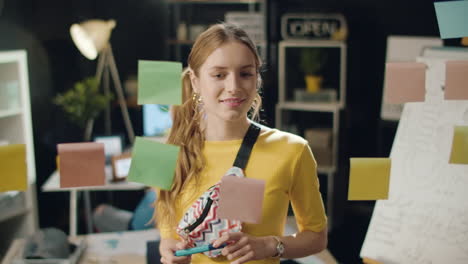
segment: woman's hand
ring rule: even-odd
[[[231,263],[233,264],[239,264],[244,263],[248,261],[255,260],[259,260],[271,257],[276,254],[276,240],[272,237],[256,237],[240,232],[236,232],[234,233],[225,233],[218,239],[213,242],[213,247],[218,247],[224,243],[228,244],[222,251],[222,255],[226,256],[228,260],[237,259]]]
[[[191,256],[186,256],[178,257],[174,255],[175,251],[185,249],[187,248],[187,244],[186,242],[173,239],[162,239],[160,245],[161,263],[166,264],[181,264],[190,263],[191,261]]]

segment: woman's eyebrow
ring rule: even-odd
[[[223,70],[228,68],[229,67],[221,66],[214,66],[208,69],[211,70]]]
[[[241,67],[242,69],[247,68],[253,68],[251,67],[255,68],[255,65],[251,64],[247,64],[249,65],[245,65]]]
[[[209,68],[209,70],[224,70],[229,68],[230,67],[222,66],[211,66],[213,67]],[[249,68],[253,68],[256,66],[252,64],[247,64],[249,65],[245,65],[240,67],[242,69]]]

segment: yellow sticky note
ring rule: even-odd
[[[454,129],[454,134],[453,138],[452,149],[449,162],[451,164],[468,164],[468,126],[455,126]]]
[[[26,155],[26,146],[23,144],[10,144],[12,145],[0,146],[0,192],[9,191],[25,191],[27,188],[27,178]]]
[[[461,44],[464,46],[468,46],[468,37],[464,37],[463,39],[462,37]]]
[[[383,264],[383,263],[370,258],[364,257],[363,258],[363,263],[366,264]]]
[[[348,196],[348,200],[375,200],[388,199],[388,194],[390,174],[391,164],[391,159],[387,158],[350,158],[350,172]]]

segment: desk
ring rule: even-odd
[[[42,185],[41,190],[44,192],[70,191],[70,207],[69,220],[70,226],[69,235],[73,237],[77,235],[77,191],[84,191],[85,204],[85,208],[87,215],[88,233],[91,233],[92,227],[89,225],[92,223],[91,218],[91,208],[89,196],[89,191],[96,191],[137,190],[141,190],[145,188],[145,185],[137,183],[124,181],[120,182],[112,182],[112,170],[111,166],[106,166],[105,169],[106,181],[104,185],[100,186],[90,186],[70,188],[60,188],[60,177],[58,171],[53,172],[44,184]]]
[[[149,230],[120,232],[112,233],[103,233],[78,236],[69,238],[69,241],[75,244],[79,244],[80,241],[85,239],[86,249],[80,258],[77,264],[96,264],[101,263],[124,264],[146,264],[146,241],[160,240],[159,231],[155,229],[151,229]],[[23,250],[26,243],[26,239],[17,239],[11,244],[7,253],[2,261],[2,264],[11,264],[14,259],[18,259],[23,254]]]
[[[70,238],[70,241],[76,242],[80,239],[86,239],[87,244],[87,248],[79,261],[79,264],[92,264],[101,263],[124,264],[146,264],[146,242],[152,240],[156,240],[160,239],[159,232],[155,229],[140,231],[132,231],[113,233],[109,233],[91,234]],[[308,257],[310,261],[304,262],[299,259],[295,260],[300,263],[315,264],[338,264],[333,257],[326,249],[318,254]],[[1,264],[11,264],[13,259],[21,254],[25,244],[25,239],[17,239],[12,244]],[[119,242],[115,246],[109,247],[108,241],[115,240]]]

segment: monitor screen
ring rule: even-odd
[[[172,127],[172,121],[169,110],[169,105],[147,104],[143,104],[143,130],[144,136],[150,137],[159,136],[165,136],[170,128]]]

